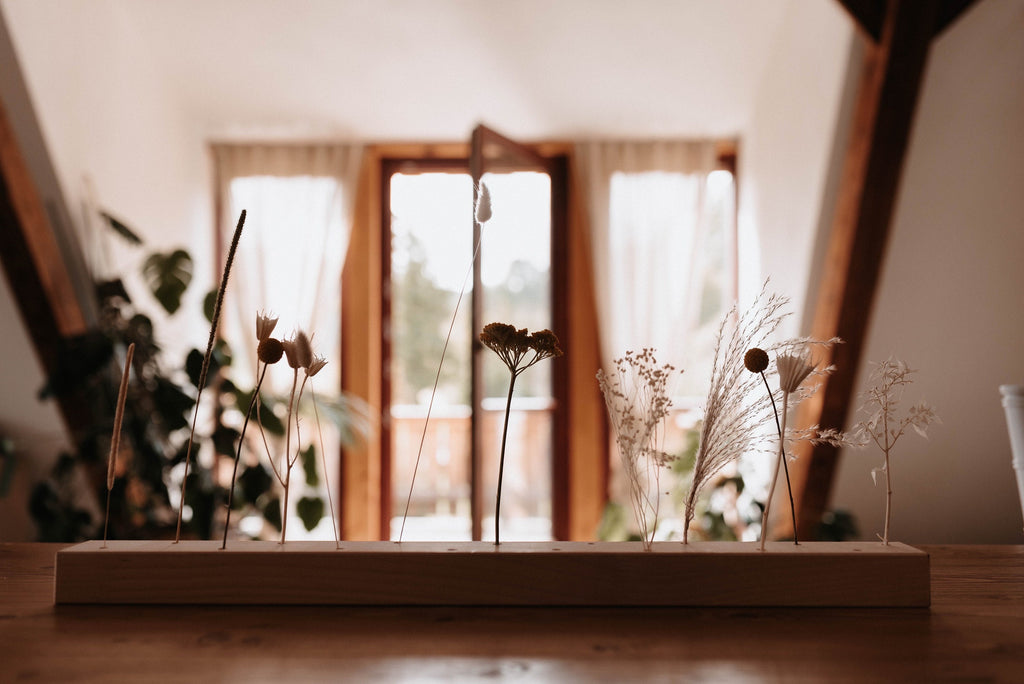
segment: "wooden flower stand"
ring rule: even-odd
[[[506,542],[497,547],[489,542],[345,542],[336,550],[334,542],[277,542],[234,541],[224,551],[216,541],[110,541],[89,541],[56,553],[55,603],[146,604],[540,605],[561,606],[790,606],[927,607],[930,602],[929,556],[907,545],[854,542],[769,543],[764,553],[755,544],[738,542],[658,543],[647,553],[637,542]]]

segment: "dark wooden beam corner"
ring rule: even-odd
[[[880,40],[886,12],[886,0],[839,0],[839,2],[848,13],[857,23],[860,29],[876,43]]]

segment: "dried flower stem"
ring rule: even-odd
[[[124,410],[127,394],[128,382],[134,353],[135,343],[133,342],[127,348],[125,364],[119,388],[115,412],[108,463],[106,482],[107,493],[103,543],[102,548],[106,548],[110,513],[110,506],[111,492],[115,481],[116,459],[119,449]]]
[[[791,512],[794,540],[794,544],[799,544],[798,537],[797,519],[795,513],[795,507],[787,461],[784,454],[781,459],[785,474]],[[784,423],[780,423],[779,413],[777,407],[774,397],[763,371],[760,374],[763,380],[771,402],[779,438],[781,444],[784,438]],[[783,421],[785,421],[785,412],[783,415]],[[785,405],[783,411],[787,411]]]
[[[414,465],[400,529],[399,543],[403,540],[405,526],[411,504],[411,500],[426,438],[435,397],[446,354],[457,318],[458,312],[475,265],[481,247],[482,235],[482,229],[474,245],[474,251],[462,284],[454,309],[447,334],[444,342],[429,401],[427,411]],[[475,210],[474,218],[481,227],[491,218],[491,207],[489,191],[486,184],[480,183],[480,200]]]
[[[870,415],[853,428],[853,433],[863,446],[870,439],[883,452],[884,460],[882,469],[886,477],[886,504],[884,533],[880,540],[888,546],[891,516],[892,485],[890,463],[890,455],[896,443],[909,427],[926,439],[928,425],[940,420],[933,407],[921,401],[900,418],[897,411],[905,387],[912,383],[912,371],[904,362],[891,358],[877,364],[870,377],[872,385],[863,395],[864,401],[859,410]],[[874,480],[878,469],[871,471]]]
[[[760,550],[764,552],[768,529],[768,519],[781,464],[785,462],[785,439],[789,398],[789,393],[784,391],[782,401],[782,409],[778,452],[762,517],[762,527],[760,537]],[[794,535],[796,534],[795,515],[794,509]],[[787,485],[788,483],[788,467],[787,469]],[[792,498],[790,500],[792,507]]]
[[[480,342],[495,352],[509,370],[511,375],[510,386],[506,406],[499,464],[498,485],[495,516],[495,545],[500,544],[500,502],[507,431],[514,386],[516,378],[527,369],[541,360],[563,354],[556,336],[549,330],[543,330],[530,334],[527,329],[517,329],[511,325],[500,323],[491,323],[485,326],[479,337]]]
[[[213,312],[207,348],[204,356],[197,388],[197,396],[189,440],[185,456],[185,467],[183,476],[174,544],[180,542],[182,519],[182,514],[185,504],[186,487],[190,460],[201,399],[217,334],[219,319],[231,268],[245,221],[247,211],[243,209],[241,213],[229,247],[220,285],[218,291]]]
[[[227,539],[233,502],[233,496],[239,462],[241,457],[241,452],[248,424],[258,399],[260,389],[270,364],[264,364],[263,369],[259,377],[247,410],[240,435],[230,483],[224,532],[221,550],[226,549]]]
[[[735,305],[721,324],[715,348],[710,388],[704,411],[691,486],[684,503],[684,543],[688,542],[689,529],[695,515],[697,498],[702,488],[727,464],[738,458],[753,446],[759,437],[758,430],[767,419],[767,400],[755,396],[757,378],[751,375],[743,377],[745,352],[752,347],[757,347],[775,331],[785,316],[782,310],[788,300],[777,295],[768,295],[767,282],[750,308],[740,316]]]
[[[340,539],[337,527],[337,518],[335,512],[328,473],[322,430],[318,411],[315,393],[311,383],[311,394],[320,445],[322,465],[324,472],[325,487],[326,487],[334,535],[336,543],[336,549],[340,548]]]

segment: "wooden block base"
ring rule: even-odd
[[[216,541],[110,541],[105,548],[96,540],[64,549],[56,554],[55,603],[165,604],[526,605],[581,606],[798,606],[927,607],[930,602],[929,555],[904,544],[844,542],[769,543],[762,553],[756,544],[739,542],[659,543],[648,553],[636,542],[506,542],[497,547],[488,542],[344,542],[338,551],[334,542],[231,542],[224,551]]]

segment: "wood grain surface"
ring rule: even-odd
[[[496,546],[490,542],[345,542],[339,551],[333,542],[236,541],[223,550],[217,541],[110,541],[91,541],[59,551],[56,561],[55,597],[56,603],[157,604],[471,605],[620,606],[822,606],[926,607],[929,602],[928,554],[905,545],[870,542],[770,543],[765,553],[753,542],[657,543],[646,553],[639,542],[509,542]]]
[[[0,681],[88,682],[343,681],[367,682],[530,681],[806,681],[1021,682],[1024,671],[1024,546],[924,547],[931,557],[932,601],[931,609],[717,608],[561,608],[407,607],[53,606],[54,558],[59,545],[0,544]]]

